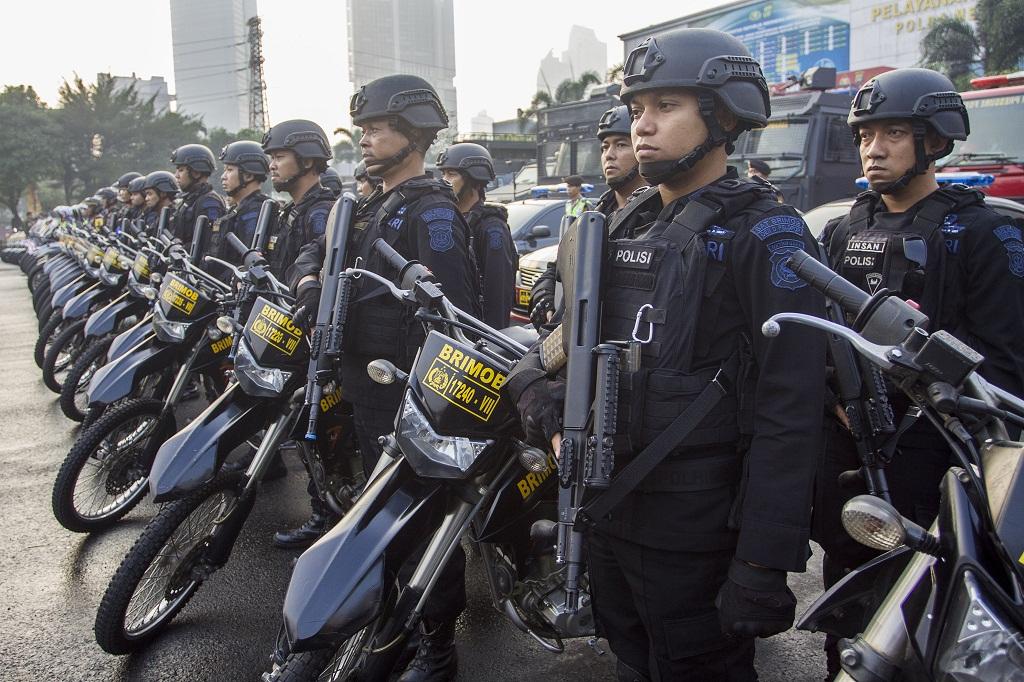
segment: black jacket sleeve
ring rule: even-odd
[[[409,229],[402,229],[406,248],[398,248],[400,252],[409,254],[431,270],[441,284],[445,294],[454,305],[470,314],[479,315],[479,303],[477,278],[470,250],[469,227],[455,205],[447,202],[430,202],[416,208],[415,213],[409,220]]]
[[[518,264],[518,258],[508,225],[496,218],[492,218],[485,221],[481,227],[480,241],[478,264],[482,272],[483,322],[498,330],[508,327],[514,297],[515,275]]]
[[[753,419],[751,441],[744,468],[739,538],[735,557],[748,562],[786,571],[804,571],[807,558],[813,483],[819,454],[825,379],[825,336],[816,330],[790,323],[783,324],[780,336],[768,338],[761,333],[762,324],[776,312],[799,312],[820,317],[824,315],[824,297],[785,267],[785,259],[798,248],[813,253],[814,241],[801,217],[790,207],[780,207],[745,230],[738,230],[733,244],[732,277],[752,348],[757,375],[753,391]]]
[[[286,271],[285,279],[292,292],[296,291],[299,281],[308,275],[319,275],[323,267],[326,251],[325,236],[322,235],[307,243],[301,248],[295,261]]]

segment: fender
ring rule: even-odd
[[[50,283],[51,290],[55,290],[68,283],[84,276],[84,272],[80,266],[74,262],[62,264],[47,273],[48,279]]]
[[[143,316],[141,320],[129,329],[116,336],[112,342],[107,354],[107,363],[111,362],[141,343],[147,336],[152,333],[152,313],[150,312]]]
[[[861,632],[891,588],[896,579],[900,576],[914,554],[913,550],[905,545],[868,561],[845,576],[817,599],[800,618],[795,625],[796,629],[814,632],[823,632],[840,637],[852,638]]]
[[[336,526],[299,557],[292,574],[283,607],[284,627],[292,651],[302,651],[336,643],[339,637],[350,636],[370,620],[380,607],[386,576],[385,565],[396,567],[402,565],[422,543],[443,513],[446,496],[440,481],[418,478],[404,459],[400,458],[383,470],[366,488],[349,511]]]
[[[137,345],[116,359],[97,370],[90,381],[88,396],[90,408],[108,405],[115,401],[128,396],[137,388],[139,382],[143,377],[172,365],[182,352],[188,352],[188,348],[183,349],[177,344],[167,344],[157,341],[154,334],[150,334]]]
[[[98,282],[90,280],[84,274],[71,282],[56,290],[51,298],[51,305],[54,310],[60,309],[70,300],[79,294],[91,288],[99,287]]]
[[[156,454],[150,473],[150,488],[155,502],[160,503],[194,490],[212,480],[229,453],[266,425],[284,399],[271,400],[249,396],[234,382],[197,417],[187,426],[163,443]]]
[[[86,339],[100,337],[113,332],[119,323],[130,316],[138,314],[147,307],[145,299],[141,300],[132,296],[126,292],[89,316],[84,329]]]
[[[113,296],[117,292],[107,287],[96,286],[82,292],[71,299],[65,304],[62,310],[62,317],[66,320],[82,318],[88,314],[89,310]]]
[[[65,253],[55,253],[43,263],[43,270],[48,276],[52,276],[70,266],[75,266],[81,269],[76,260]]]

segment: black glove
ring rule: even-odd
[[[530,317],[531,321],[538,330],[547,323],[549,314],[554,312],[553,298],[548,295],[538,296],[533,302],[531,308]]]
[[[550,379],[544,378],[533,382],[521,394],[517,405],[526,439],[528,443],[547,451],[551,448],[551,438],[561,432],[561,421],[564,409],[565,391],[565,382],[560,379]]]
[[[300,326],[310,323],[315,323],[318,311],[319,303],[322,291],[322,287],[319,279],[304,282],[298,286],[296,294],[296,300],[293,310],[293,321]]]
[[[737,559],[733,559],[728,574],[728,578],[721,588],[715,602],[718,609],[720,625],[725,635],[734,634],[749,637],[767,637],[783,632],[791,627],[795,618],[796,598],[787,585],[785,571],[761,567],[756,567]]]

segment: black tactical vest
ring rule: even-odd
[[[296,259],[303,246],[317,237],[310,229],[307,220],[309,211],[323,202],[335,203],[335,198],[331,191],[321,186],[316,186],[304,195],[298,204],[290,203],[283,208],[277,221],[277,226],[269,238],[265,249],[272,271],[280,277]]]
[[[665,210],[642,235],[611,238],[608,246],[602,314],[602,336],[605,340],[640,343],[641,357],[639,368],[620,377],[619,434],[628,435],[633,451],[645,447],[682,413],[723,367],[693,369],[694,358],[705,355],[708,349],[697,348],[697,325],[703,306],[710,305],[712,310],[726,266],[717,256],[722,242],[731,239],[735,232],[720,226],[741,212],[760,213],[778,208],[770,191],[750,181],[730,177],[716,182],[689,199],[685,207],[673,216]],[[735,389],[676,447],[687,448],[737,442],[741,435],[739,393]],[[728,383],[735,387],[749,365],[749,348],[744,348],[727,361]],[[633,231],[620,229],[630,221],[629,204],[618,213],[611,227],[613,236]]]
[[[171,218],[169,228],[173,236],[177,238],[187,245],[191,242],[196,218],[195,209],[200,200],[211,194],[217,197],[217,201],[223,205],[223,201],[212,189],[208,183],[203,183],[197,187],[196,191],[184,194],[178,201],[174,213]]]
[[[957,221],[955,212],[969,206],[984,204],[984,195],[963,185],[952,185],[937,190],[922,201],[908,228],[900,230],[885,229],[883,224],[870,224],[882,197],[874,191],[863,192],[857,198],[849,215],[836,225],[829,242],[829,259],[834,268],[844,277],[872,295],[883,287],[902,298],[915,300],[932,320],[936,320],[942,308],[943,275],[951,259],[959,256],[959,242],[963,228]]]

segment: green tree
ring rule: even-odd
[[[602,82],[601,78],[595,71],[586,71],[576,80],[568,79],[559,84],[556,89],[554,97],[557,103],[566,103],[581,100],[584,96],[587,87],[592,84],[598,84]]]
[[[922,57],[921,62],[923,66],[945,74],[961,89],[969,88],[969,83],[980,47],[980,43],[971,26],[962,19],[951,17],[939,18],[921,42]]]
[[[961,90],[969,87],[969,80],[978,64],[986,75],[994,75],[1017,70],[1024,56],[1024,0],[979,0],[974,8],[976,28],[972,28],[962,17],[943,17],[934,22],[921,43],[922,54],[921,65],[944,73],[950,77]]]
[[[339,135],[342,139],[333,146],[333,155],[335,160],[350,162],[356,161],[362,156],[358,146],[362,136],[362,130],[358,127],[349,128],[339,127],[333,131],[335,135]]]
[[[543,90],[538,90],[534,95],[529,106],[525,109],[517,109],[517,116],[520,132],[524,131],[529,120],[535,118],[540,109],[554,105],[555,101],[547,91]]]
[[[259,142],[262,140],[262,134],[252,129],[244,128],[234,133],[230,132],[222,127],[215,127],[207,131],[206,138],[203,143],[213,151],[215,157],[219,156],[221,150],[228,144],[236,141],[247,140]]]
[[[23,194],[29,185],[43,180],[53,168],[53,141],[54,128],[52,114],[41,101],[31,86],[7,86],[0,95],[0,202],[11,211],[13,227],[21,227],[22,221],[17,207]]]

